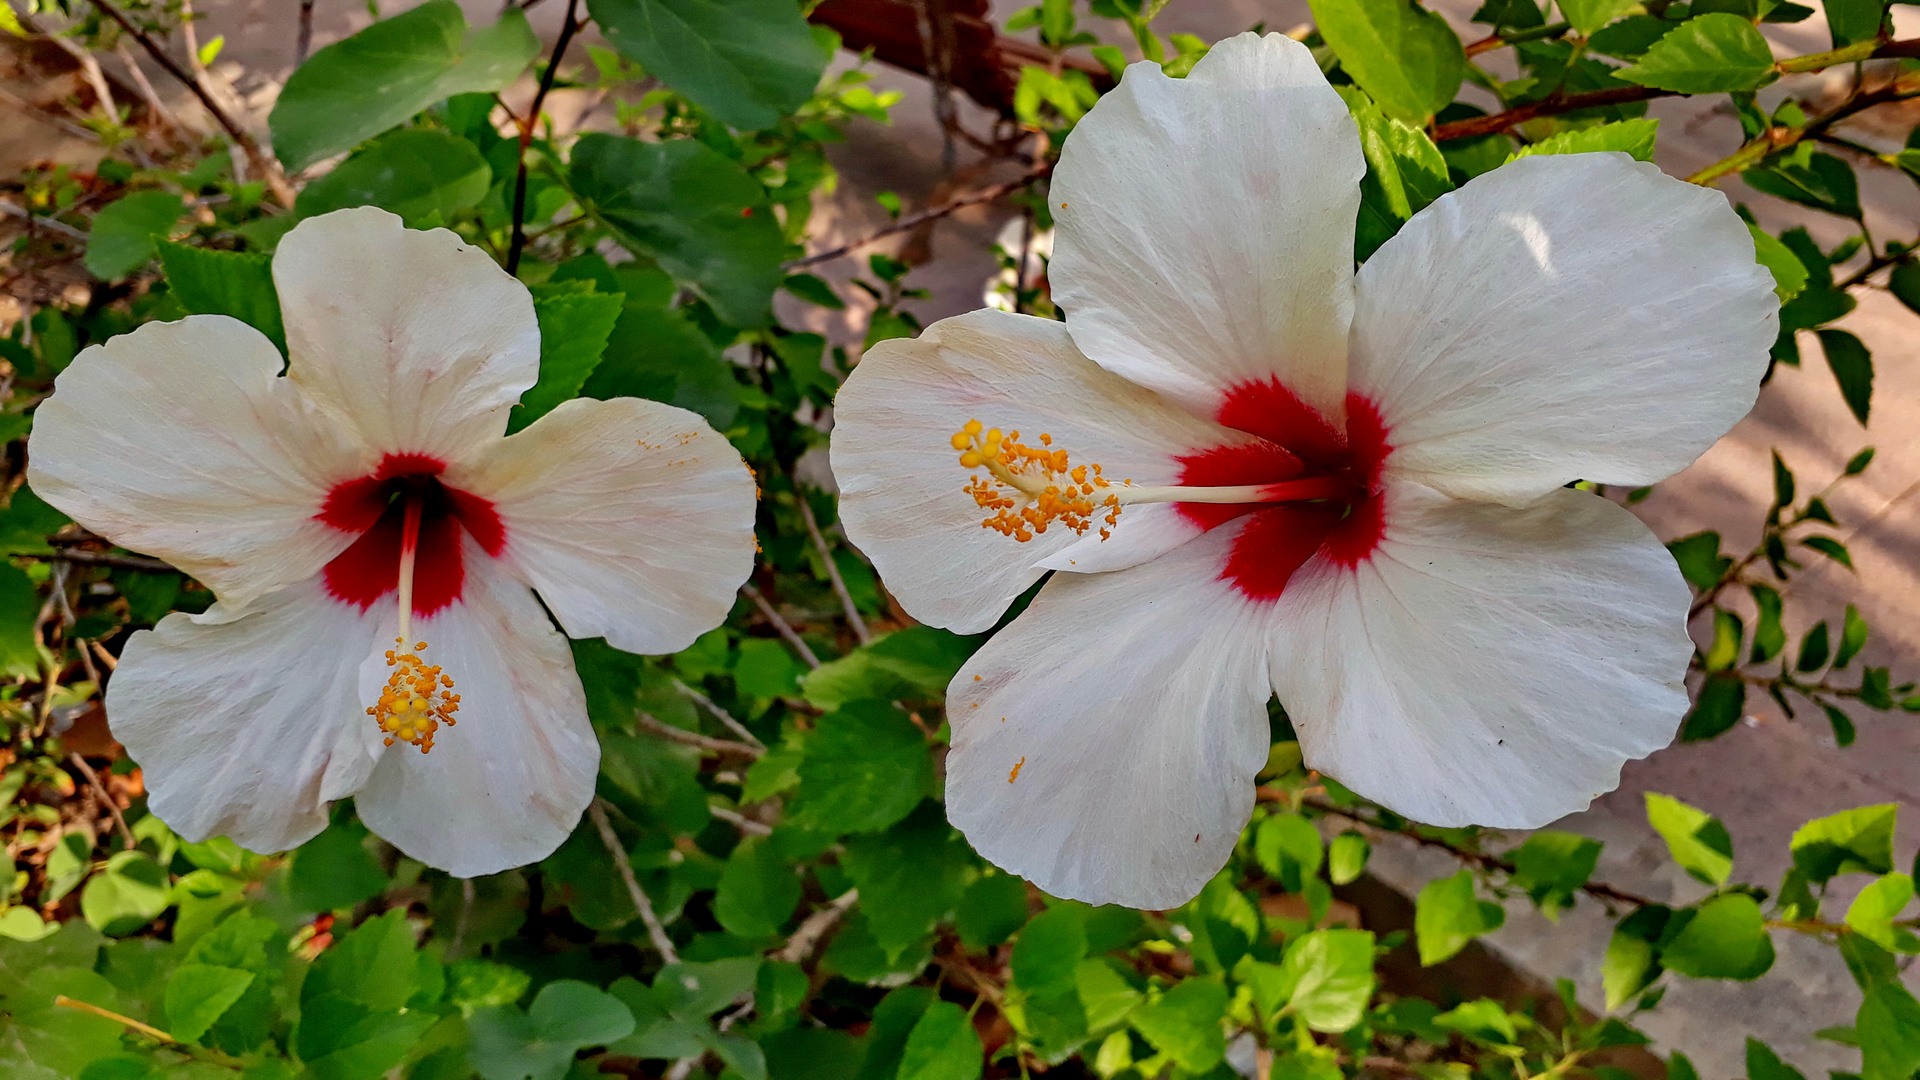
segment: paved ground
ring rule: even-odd
[[[1856,603],[1874,628],[1865,660],[1893,666],[1896,678],[1920,676],[1920,444],[1912,418],[1920,413],[1920,320],[1883,293],[1872,293],[1843,324],[1872,346],[1878,373],[1872,430],[1855,423],[1810,342],[1807,368],[1780,370],[1753,414],[1694,467],[1661,488],[1638,509],[1666,537],[1717,528],[1735,546],[1753,541],[1769,493],[1768,450],[1776,446],[1807,485],[1819,486],[1864,444],[1880,451],[1870,472],[1831,500],[1859,569],[1858,576],[1826,563],[1799,577],[1788,592],[1792,632]],[[1662,846],[1644,823],[1641,793],[1660,790],[1719,814],[1734,836],[1739,874],[1772,885],[1787,865],[1786,841],[1796,826],[1814,816],[1872,802],[1896,802],[1920,810],[1920,728],[1908,714],[1860,715],[1858,743],[1841,750],[1818,717],[1791,722],[1769,710],[1758,710],[1747,722],[1711,744],[1675,747],[1628,768],[1621,789],[1562,825],[1606,840],[1600,877],[1658,897],[1694,898],[1702,888],[1663,864]],[[1783,938],[1775,972],[1753,984],[1682,983],[1644,1024],[1668,1048],[1685,1048],[1709,1080],[1741,1074],[1744,1036],[1764,1037],[1805,1070],[1857,1068],[1857,1054],[1811,1037],[1819,1027],[1849,1023],[1858,997],[1832,951]],[[881,69],[880,83],[906,93],[892,129],[861,123],[834,156],[844,178],[838,195],[818,210],[822,246],[862,234],[885,220],[871,194],[895,190],[912,206],[927,201],[943,177],[928,91],[916,78]],[[1584,906],[1553,927],[1529,912],[1518,910],[1492,943],[1515,962],[1544,976],[1573,975],[1595,1008],[1608,923]],[[1003,216],[981,207],[956,215],[933,233],[933,262],[912,279],[934,295],[914,306],[926,321],[974,308],[995,265],[986,252]],[[293,63],[292,4],[271,0],[202,4],[212,14],[201,38],[225,32],[228,55],[270,81]],[[1662,102],[1652,112],[1663,120],[1660,164],[1683,175],[1732,151],[1740,135],[1732,116],[1684,103]],[[1302,0],[1177,0],[1161,18],[1162,29],[1218,37],[1260,23],[1282,30],[1309,18]],[[1864,198],[1876,237],[1913,237],[1920,222],[1920,196],[1903,176],[1871,165],[1861,168]],[[1376,855],[1376,871],[1410,887],[1450,867],[1445,856],[1388,848]],[[366,24],[360,0],[319,0],[314,47]],[[1768,28],[1783,56],[1827,47],[1818,18],[1797,26]],[[1735,182],[1728,189],[1775,228],[1815,216],[1743,189]],[[534,11],[535,26],[550,35],[563,5],[551,0]],[[1472,0],[1445,0],[1436,6],[1463,24]],[[465,0],[473,19],[491,18],[498,0]],[[1844,230],[1813,219],[1814,235],[1831,245]],[[822,271],[842,281],[856,268],[847,260]],[[1768,94],[1819,89],[1812,76]],[[1897,144],[1903,130],[1856,132]],[[1911,856],[1910,829],[1902,835],[1901,858]],[[1894,8],[1903,22],[1920,22],[1909,8]],[[581,108],[562,96],[554,110]]]

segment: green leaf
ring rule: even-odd
[[[1859,616],[1856,606],[1849,604],[1846,609],[1841,640],[1832,664],[1836,668],[1845,668],[1865,645],[1869,634],[1868,624]]]
[[[1828,365],[1851,412],[1863,426],[1867,424],[1873,389],[1874,369],[1870,352],[1857,336],[1845,330],[1822,329],[1817,331]]]
[[[892,633],[837,660],[825,662],[804,679],[804,692],[810,704],[829,710],[863,698],[890,700],[940,699],[944,696],[948,683],[983,639],[977,636],[962,637],[933,627],[918,626]]]
[[[1639,118],[1561,132],[1519,149],[1509,157],[1509,161],[1528,156],[1617,151],[1626,153],[1641,161],[1651,161],[1659,124],[1657,119]]]
[[[936,805],[929,804],[883,834],[847,838],[841,863],[860,892],[860,901],[874,939],[893,961],[927,936],[938,922],[960,902],[970,850]]]
[[[572,292],[537,297],[534,304],[541,337],[540,369],[537,383],[525,392],[510,414],[509,433],[521,430],[562,403],[579,395],[604,354],[608,339],[622,313],[624,296],[620,293]]]
[[[257,977],[254,972],[228,967],[203,964],[182,964],[168,979],[165,998],[167,1031],[188,1044],[199,1042],[219,1017],[238,1001]]]
[[[786,820],[792,825],[837,834],[881,831],[906,816],[930,790],[931,770],[926,739],[904,713],[885,701],[856,701],[820,718],[805,744],[805,755],[799,767],[800,787]]]
[[[1560,10],[1575,32],[1583,36],[1592,34],[1634,6],[1632,0],[1557,0]]]
[[[1920,952],[1920,939],[1907,929],[1892,924],[1914,896],[1914,881],[1908,875],[1896,872],[1883,875],[1864,888],[1849,907],[1844,921],[1863,937],[1890,951],[1907,953]]]
[[[1712,898],[1693,911],[1678,913],[1670,923],[1660,954],[1663,965],[1676,973],[1702,978],[1754,979],[1765,973],[1772,965],[1775,950],[1764,926],[1764,917],[1756,900],[1743,893],[1729,893]],[[1675,934],[1673,923],[1681,924]]]
[[[1855,1031],[1862,1054],[1861,1080],[1907,1080],[1920,1065],[1920,1004],[1896,979],[1875,982],[1867,988],[1855,1022]]]
[[[1040,995],[1070,988],[1074,985],[1077,965],[1088,955],[1085,908],[1071,904],[1060,904],[1033,918],[1020,933],[1012,954],[1012,973],[1014,985],[1032,994]]]
[[[1289,943],[1280,968],[1285,1002],[1309,1028],[1326,1034],[1349,1031],[1360,1022],[1375,986],[1373,933],[1350,929],[1319,929],[1296,938]]]
[[[1742,173],[1743,180],[1759,191],[1847,218],[1858,219],[1861,215],[1857,179],[1852,168],[1846,161],[1831,154],[1812,152],[1800,156],[1791,155],[1768,166],[1751,168]]]
[[[84,263],[88,271],[102,280],[117,280],[140,268],[155,257],[159,240],[164,240],[182,214],[184,205],[180,197],[170,192],[149,190],[131,193],[105,206],[94,216],[88,236]]]
[[[613,1043],[633,1032],[636,1018],[621,1001],[583,982],[560,979],[543,987],[526,1013],[510,1005],[478,1010],[468,1020],[474,1066],[485,1080],[559,1080],[567,1074],[577,1050]]]
[[[1815,536],[1802,539],[1801,543],[1808,548],[1817,551],[1851,570],[1854,568],[1850,553],[1843,543],[1830,537]]]
[[[1733,559],[1720,555],[1721,537],[1717,532],[1708,531],[1695,534],[1671,542],[1666,546],[1676,560],[1687,582],[1697,590],[1704,591],[1713,587],[1733,565]]]
[[[1730,13],[1712,12],[1689,19],[1651,45],[1637,63],[1615,72],[1617,78],[1640,85],[1687,94],[1755,90],[1775,79],[1773,56],[1765,40],[1750,21]]]
[[[1497,904],[1478,900],[1475,894],[1475,879],[1471,870],[1463,869],[1450,877],[1435,879],[1422,888],[1416,899],[1415,930],[1421,964],[1426,967],[1446,960],[1459,952],[1474,938],[1500,927],[1504,921],[1504,910]]]
[[[1512,1046],[1518,1043],[1518,1035],[1512,1017],[1498,1001],[1483,998],[1464,1003],[1449,1011],[1434,1017],[1433,1022],[1440,1029],[1453,1031],[1475,1041],[1496,1046]]]
[[[749,939],[771,936],[786,924],[801,896],[801,885],[798,877],[767,841],[750,837],[735,846],[722,871],[712,903],[713,916],[730,933]]]
[[[1556,917],[1559,910],[1571,906],[1576,893],[1585,885],[1595,870],[1602,847],[1601,842],[1578,834],[1543,829],[1533,835],[1509,856],[1515,866],[1514,879],[1549,918]]]
[[[955,913],[955,927],[967,948],[983,950],[1004,942],[1028,922],[1029,910],[1025,883],[1017,876],[1003,872],[996,872],[981,877],[965,889]]]
[[[664,967],[656,977],[652,989],[653,999],[671,1015],[684,1020],[704,1020],[753,990],[756,985],[760,959],[757,955],[704,962],[688,962]]]
[[[1748,1080],[1807,1080],[1801,1072],[1782,1061],[1772,1049],[1758,1039],[1750,1037],[1746,1039],[1745,1058]]]
[[[984,1051],[967,1012],[951,1002],[937,1001],[929,1006],[914,1026],[907,1040],[896,1075],[899,1080],[978,1080],[983,1071]]]
[[[1882,804],[1852,809],[1808,822],[1795,832],[1790,842],[1793,864],[1810,883],[1824,883],[1841,873],[1862,872],[1880,875],[1891,872],[1893,865],[1892,845],[1898,804]]]
[[[418,228],[425,222],[440,225],[479,203],[487,194],[493,179],[491,168],[471,141],[431,129],[401,129],[387,133],[353,153],[337,167],[299,191],[294,212],[302,219],[349,207],[376,206],[398,215],[409,228]]]
[[[1610,939],[1602,964],[1602,976],[1607,1009],[1614,1009],[1641,992],[1662,973],[1655,944],[1669,918],[1670,910],[1656,905],[1637,910],[1620,921]]]
[[[1748,228],[1754,240],[1757,261],[1768,269],[1775,281],[1775,291],[1783,302],[1791,300],[1805,288],[1809,277],[1807,269],[1791,249],[1770,233],[1750,224]]]
[[[807,102],[818,83],[833,49],[824,48],[792,0],[588,0],[588,10],[609,42],[667,85],[702,106],[726,124],[744,131],[769,127]]]
[[[666,307],[669,296],[653,301],[637,296],[632,286],[654,277],[664,283],[670,295],[674,287],[670,277],[656,268],[644,273],[622,269],[620,285],[627,288],[625,305],[608,340],[602,358],[581,390],[583,395],[595,398],[638,397],[666,402],[701,414],[718,430],[728,430],[737,416],[740,400],[730,366],[713,343],[685,313],[685,309]]]
[[[1328,876],[1333,885],[1345,885],[1357,879],[1365,869],[1370,855],[1370,845],[1364,836],[1357,832],[1349,830],[1335,837],[1328,845]]]
[[[1772,469],[1774,493],[1774,508],[1784,508],[1789,506],[1795,501],[1795,481],[1793,473],[1786,465],[1777,451],[1772,453]]]
[[[364,844],[369,832],[352,814],[337,814],[329,827],[293,852],[288,884],[288,898],[296,909],[305,912],[325,912],[351,907],[384,891],[389,879],[378,861]]]
[[[1726,881],[1732,867],[1732,842],[1723,824],[1705,812],[1666,795],[1648,792],[1645,801],[1649,822],[1664,839],[1674,860],[1693,877],[1707,884],[1718,886]]]
[[[1888,284],[1892,294],[1911,310],[1920,313],[1920,261],[1909,260],[1898,263],[1891,271]]]
[[[1310,0],[1312,15],[1323,37],[1341,61],[1341,67],[1390,116],[1412,126],[1424,127],[1433,114],[1453,101],[1468,68],[1461,41],[1441,17],[1408,0]]]
[[[0,672],[13,676],[32,676],[39,672],[41,661],[34,639],[34,618],[39,606],[39,598],[34,583],[26,572],[8,562],[0,566]],[[26,489],[23,485],[14,496],[16,504]]]
[[[1830,654],[1830,649],[1828,625],[1825,621],[1821,621],[1808,631],[1803,638],[1795,665],[1797,672],[1810,673],[1818,670],[1824,666]]]
[[[121,935],[135,932],[160,915],[168,907],[170,881],[166,870],[148,856],[138,851],[120,851],[111,857],[104,868],[89,879],[81,897],[81,912],[87,923],[103,933]]]
[[[511,1004],[524,995],[530,984],[530,974],[517,968],[481,959],[462,959],[448,966],[446,999],[467,1014],[478,1008]]]
[[[1175,985],[1160,998],[1137,1007],[1130,1016],[1131,1025],[1155,1047],[1188,1073],[1201,1074],[1213,1069],[1224,1059],[1226,1039],[1222,1022],[1229,1002],[1229,992],[1223,984],[1209,979],[1190,978]]]
[[[267,335],[284,356],[286,345],[279,302],[271,274],[271,257],[261,254],[231,252],[165,241],[158,244],[158,252],[171,294],[189,314],[221,314],[236,318]]]
[[[1703,682],[1698,699],[1683,723],[1680,735],[1681,742],[1696,742],[1711,739],[1731,729],[1743,716],[1747,689],[1746,683],[1736,673],[1711,675]]]
[[[1263,819],[1255,831],[1255,854],[1263,869],[1289,892],[1298,893],[1305,887],[1305,882],[1317,875],[1323,859],[1323,848],[1320,834],[1311,822],[1298,813],[1278,813]]]
[[[440,100],[459,93],[496,91],[515,80],[539,51],[539,41],[521,11],[509,8],[493,26],[470,32],[457,0],[431,0],[317,51],[288,77],[268,118],[275,152],[287,169],[296,172],[398,125]]]
[[[1396,233],[1412,215],[1452,188],[1447,161],[1425,132],[1391,117],[1365,95],[1349,90],[1343,94],[1357,126],[1368,169],[1362,180],[1362,201],[1356,225],[1355,259],[1363,261]]]
[[[1763,663],[1778,655],[1786,646],[1786,635],[1781,621],[1782,613],[1782,600],[1778,591],[1768,586],[1756,584],[1748,587],[1757,607],[1758,617],[1752,637],[1753,642],[1750,657],[1751,663]]]
[[[696,140],[677,139],[659,143],[597,133],[584,136],[574,145],[569,173],[572,190],[630,251],[656,260],[662,268],[703,296],[723,320],[734,326],[757,327],[770,321],[772,294],[785,278],[781,263],[789,251],[761,186],[741,166]]]
[[[334,997],[376,1012],[402,1009],[419,989],[420,981],[414,934],[406,921],[404,909],[395,909],[369,920],[336,940],[313,964],[301,986],[302,1009],[324,997]],[[309,1056],[304,1048],[301,1056]]]
[[[1838,746],[1849,746],[1854,742],[1857,734],[1851,718],[1842,710],[1831,704],[1821,702],[1821,707],[1832,728]]]
[[[1833,47],[1839,48],[1848,44],[1873,40],[1880,32],[1888,10],[1887,0],[1827,0],[1822,6],[1831,32]]]

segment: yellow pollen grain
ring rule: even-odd
[[[367,709],[385,735],[385,746],[401,741],[417,746],[424,755],[432,749],[435,733],[442,723],[453,727],[461,696],[451,692],[455,680],[439,666],[429,664],[418,654],[427,648],[427,642],[416,642],[412,651],[387,650],[384,656],[391,672],[376,705]],[[396,645],[404,648],[406,640],[396,637]]]
[[[970,476],[963,489],[987,515],[981,525],[1023,543],[1057,525],[1081,535],[1098,526],[1101,539],[1109,537],[1122,507],[1117,495],[1100,491],[1111,486],[1103,477],[1101,465],[1072,464],[1068,449],[1054,447],[1051,433],[1041,433],[1038,447],[1021,444],[1019,431],[987,428],[977,419],[971,419],[950,437],[950,446],[960,451],[959,464],[967,470],[984,469],[985,475]]]
[[[1008,782],[1011,784],[1015,782],[1026,761],[1024,754],[1014,765],[1008,777]]]

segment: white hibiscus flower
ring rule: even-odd
[[[948,813],[985,857],[1060,896],[1158,909],[1184,902],[1222,865],[1249,815],[1268,748],[1267,701],[1276,693],[1298,731],[1307,764],[1408,817],[1441,825],[1540,826],[1616,787],[1622,763],[1668,744],[1686,707],[1688,589],[1662,544],[1627,511],[1568,482],[1646,485],[1684,468],[1750,409],[1775,331],[1777,303],[1748,233],[1721,193],[1686,185],[1622,154],[1528,157],[1478,178],[1419,213],[1356,274],[1351,256],[1364,162],[1352,120],[1304,47],[1284,37],[1245,35],[1219,44],[1181,81],[1136,64],[1068,138],[1050,190],[1059,230],[1049,276],[1066,324],[981,310],[871,349],[839,394],[831,453],[847,529],[912,615],[958,632],[984,631],[1046,570],[1056,572],[1027,609],[974,656],[949,687]]]
[[[365,207],[308,219],[285,236],[273,261],[291,365],[259,331],[223,315],[146,325],[80,353],[37,412],[28,479],[40,496],[114,543],[163,558],[211,587],[218,602],[202,615],[173,614],[129,640],[105,696],[112,731],[143,769],[153,811],[189,841],[223,834],[258,852],[291,849],[325,828],[329,802],[352,794],[363,822],[412,857],[460,876],[483,875],[544,858],[569,834],[593,795],[599,752],[566,639],[551,623],[635,653],[674,653],[723,620],[753,561],[754,482],[739,455],[696,414],[644,399],[572,400],[504,439],[509,410],[538,377],[540,335],[528,289],[448,230],[407,231],[393,214]]]

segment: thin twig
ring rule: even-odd
[[[667,964],[679,964],[678,954],[659,919],[650,900],[638,882],[625,849],[618,840],[604,809],[604,801],[596,797],[589,807],[588,812],[609,852],[643,922],[655,949]]]
[[[165,1044],[176,1046],[186,1045],[168,1032],[140,1021],[89,1003],[70,998],[63,994],[56,994],[53,1005],[92,1014],[115,1022]]]
[[[765,747],[714,738],[667,724],[646,713],[636,713],[638,725],[651,733],[714,753],[739,755],[756,758],[765,753]]]
[[[773,625],[782,638],[797,651],[810,669],[819,669],[821,662],[792,626],[775,610],[763,594],[753,584],[749,583],[742,586],[741,590]]]
[[[773,955],[774,959],[794,963],[802,962],[811,955],[821,939],[859,899],[858,888],[847,891],[807,917],[783,947]]]
[[[477,898],[476,888],[471,878],[460,878],[462,897],[461,906],[457,914],[454,933],[443,955],[443,960],[450,962],[458,958],[468,931],[472,912]]]
[[[1498,856],[1457,847],[1444,840],[1426,835],[1411,827],[1390,828],[1373,819],[1320,799],[1309,797],[1302,800],[1302,805],[1386,833],[1403,836],[1422,845],[1445,851],[1462,861],[1484,870],[1497,870],[1507,874],[1515,873],[1515,864]],[[1658,906],[1660,902],[1604,883],[1588,882],[1581,886],[1581,890],[1596,898],[1641,907]],[[1259,794],[1263,801],[1286,801],[1287,795],[1274,789],[1259,788]]]
[[[181,126],[178,119],[160,97],[138,62],[123,40],[116,43],[114,51],[128,71],[144,101],[162,127],[169,130],[178,130]]]
[[[133,850],[138,844],[115,801],[104,786],[97,774],[87,763],[78,751],[69,753],[69,760],[80,772],[87,783],[111,815],[117,830],[121,835],[126,849]]]
[[[36,226],[48,229],[76,240],[86,241],[87,233],[53,218],[33,214],[29,211],[4,200],[0,200],[0,212],[24,219]]]
[[[709,697],[680,680],[674,678],[673,683],[678,691],[702,707],[746,742],[762,751],[766,749],[765,743],[755,735],[741,722],[715,703]]]
[[[538,89],[520,126],[517,156],[517,174],[513,204],[511,238],[504,269],[511,275],[516,273],[526,241],[525,218],[528,175],[526,156],[531,145],[543,103],[554,83],[560,63],[572,38],[579,28],[576,18],[577,0],[569,0],[564,22],[557,37],[553,53],[542,76]]]
[[[176,568],[160,560],[139,556],[66,549],[52,555],[37,555],[27,554],[15,556],[22,558],[63,561],[77,565],[90,565],[111,567],[153,573],[179,573]]]
[[[852,597],[819,526],[805,491],[795,491],[803,520],[811,540],[825,567],[830,583],[861,646],[872,644],[872,636]]]
[[[1475,117],[1436,125],[1431,132],[1433,141],[1439,142],[1500,133],[1532,119],[1592,108],[1633,103],[1671,95],[1676,92],[1640,86],[1629,86],[1572,94],[1553,94],[1544,99],[1488,116]]]
[[[769,836],[773,831],[772,827],[766,824],[747,817],[739,812],[715,805],[709,805],[711,816],[734,825],[742,832],[758,836]]]
[[[295,65],[297,67],[305,62],[309,53],[311,43],[313,16],[315,0],[300,0],[297,29]]]
[[[835,248],[809,255],[785,264],[784,269],[793,270],[836,259],[892,235],[913,229],[923,224],[949,215],[965,207],[994,201],[1021,189],[1049,175],[1052,167],[1051,162],[1044,162],[1018,178],[977,190],[942,204],[907,215],[860,238]]]
[[[80,67],[83,78],[95,94],[97,107],[106,121],[111,124],[119,124],[118,110],[109,85],[97,60],[86,48],[58,34],[45,34],[51,42],[74,59]]]
[[[95,7],[119,25],[168,73],[188,88],[241,149],[256,173],[264,180],[276,200],[289,210],[293,206],[295,193],[277,163],[265,154],[259,145],[214,99],[204,86],[169,56],[151,36],[128,19],[126,15],[105,0],[91,0]]]

